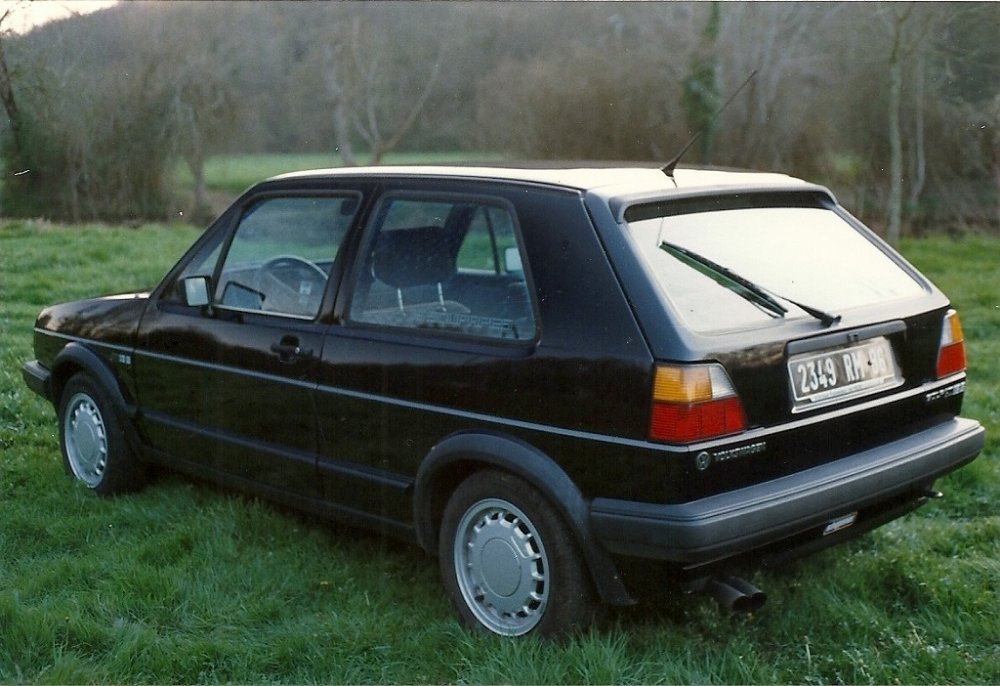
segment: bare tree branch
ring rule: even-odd
[[[420,94],[407,114],[397,127],[395,132],[389,140],[379,144],[372,154],[371,164],[378,164],[387,152],[395,148],[412,127],[423,110],[440,74],[442,51],[440,47],[429,76]]]

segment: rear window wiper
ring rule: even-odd
[[[831,314],[780,295],[775,296],[765,288],[721,265],[693,251],[678,245],[663,240],[658,247],[685,264],[756,305],[778,317],[784,317],[788,310],[776,298],[785,300],[820,321],[827,328],[840,321],[841,316]]]

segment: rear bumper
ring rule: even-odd
[[[52,400],[50,379],[52,373],[35,359],[22,366],[22,376],[29,389],[47,400],[51,402]]]
[[[800,538],[802,533],[819,527],[817,537],[828,522],[853,512],[878,510],[881,504],[896,501],[912,492],[914,501],[937,478],[973,460],[984,447],[985,431],[978,422],[960,417],[908,437],[819,466],[767,482],[685,503],[665,505],[601,498],[591,503],[591,522],[594,533],[610,553],[671,561],[691,568],[766,548],[772,551],[782,542]],[[858,527],[859,532],[871,527]]]

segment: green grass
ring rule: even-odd
[[[977,238],[955,241],[937,238],[904,243],[903,252],[952,296],[961,312],[969,347],[971,377],[965,412],[985,422],[990,435],[986,453],[972,465],[938,483],[946,497],[853,543],[753,578],[771,596],[766,609],[751,618],[728,620],[705,598],[673,595],[665,586],[661,597],[613,615],[602,628],[561,645],[469,635],[458,627],[440,586],[434,561],[416,550],[369,535],[317,522],[269,504],[179,477],[163,476],[137,495],[100,500],[62,474],[52,409],[24,388],[19,366],[31,356],[31,325],[37,310],[51,302],[153,285],[198,233],[184,226],[147,226],[139,229],[47,226],[25,221],[0,227],[0,619],[0,683],[219,683],[223,682],[338,683],[996,683],[1000,681],[1000,458],[996,440],[1000,426],[1000,298],[996,283],[1000,240]]]

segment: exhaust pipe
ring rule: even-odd
[[[724,613],[732,615],[753,613],[759,610],[766,602],[766,594],[758,588],[742,579],[734,577],[713,577],[706,582],[704,590],[714,598]]]

